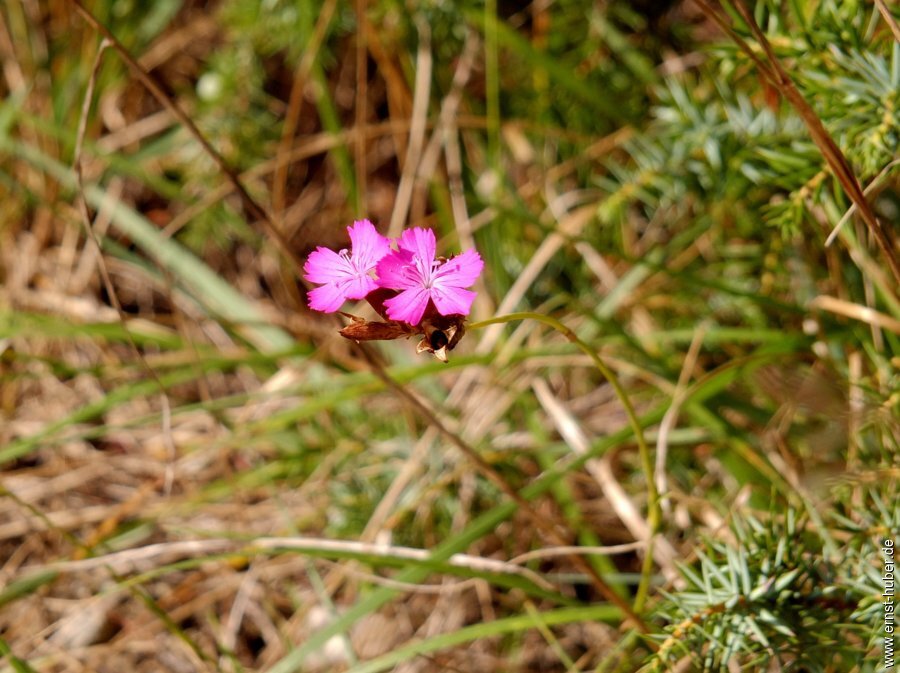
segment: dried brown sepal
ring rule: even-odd
[[[357,341],[392,340],[405,337],[410,337],[419,333],[415,328],[405,323],[394,321],[379,322],[375,321],[368,321],[353,315],[341,313],[351,319],[351,323],[340,330],[339,334],[346,338]]]
[[[429,352],[444,363],[448,362],[448,353],[454,349],[465,333],[465,317],[461,315],[442,316],[430,305],[418,326],[413,326],[408,323],[390,320],[380,321],[367,321],[357,316],[340,312],[352,322],[338,332],[344,337],[356,341],[391,340],[419,335],[423,337],[417,346],[417,353]],[[377,296],[373,298],[371,292],[367,299],[375,308],[377,302],[383,307],[383,300],[391,296]]]

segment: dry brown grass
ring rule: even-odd
[[[251,365],[254,348],[186,295],[168,270],[100,254],[85,230],[71,191],[20,156],[6,159],[24,190],[3,197],[0,307],[33,322],[0,341],[3,413],[0,446],[20,446],[29,438],[40,438],[4,465],[0,511],[0,587],[38,578],[38,586],[6,604],[0,613],[0,634],[13,653],[40,671],[266,670],[352,602],[365,585],[391,583],[358,564],[274,553],[258,539],[292,534],[323,535],[342,506],[334,502],[336,484],[382,476],[381,460],[402,466],[360,537],[383,545],[412,518],[426,545],[433,545],[431,506],[440,507],[442,488],[458,488],[461,507],[453,516],[453,528],[462,530],[478,497],[474,475],[435,432],[426,431],[405,459],[405,442],[366,440],[364,428],[342,440],[327,411],[315,416],[315,428],[295,434],[322,455],[322,462],[300,480],[266,474],[267,463],[284,468],[285,447],[265,434],[265,419],[316,398],[308,389],[311,374],[327,389],[329,374],[282,361]],[[285,330],[321,345],[320,362],[367,370],[327,322],[308,314],[297,281],[296,261],[315,245],[338,245],[353,208],[326,153],[344,145],[352,151],[366,214],[392,227],[434,224],[427,191],[434,180],[447,181],[459,239],[464,246],[492,212],[466,213],[459,144],[478,154],[461,129],[484,129],[484,119],[467,113],[463,94],[481,74],[481,41],[471,33],[436,115],[426,103],[435,97],[427,76],[408,85],[401,57],[385,41],[391,33],[366,21],[362,55],[375,63],[362,90],[354,73],[353,40],[340,44],[342,62],[327,85],[347,125],[343,134],[326,133],[314,119],[308,76],[319,45],[311,43],[293,73],[276,57],[271,82],[286,106],[275,111],[290,121],[272,159],[232,175],[255,194],[271,194],[271,214],[244,200],[243,210],[257,238],[198,248],[205,263]],[[177,125],[174,115],[127,71],[112,81],[100,75],[104,63],[118,60],[114,51],[95,52],[97,31],[72,12],[72,4],[15,1],[0,16],[5,94],[21,96],[29,119],[49,119],[59,84],[41,61],[49,52],[83,83],[95,58],[96,105],[85,115],[63,112],[60,129],[83,121],[81,168],[86,183],[100,179],[116,155],[128,157]],[[356,622],[346,643],[337,638],[304,661],[302,670],[342,668],[350,651],[363,660],[383,654],[410,638],[426,638],[513,611],[522,596],[505,596],[483,580],[435,579],[434,584],[400,585],[407,597]],[[188,3],[134,58],[162,84],[166,99],[189,109],[192,102],[173,93],[194,86],[203,63],[231,38],[202,7]],[[502,420],[535,375],[517,370],[496,381],[486,369],[470,368],[465,376],[447,373],[435,380],[449,391],[450,431],[470,441],[490,435],[506,452],[518,446],[515,430]],[[133,206],[169,238],[221,200],[241,211],[226,171],[198,195],[196,183],[176,199],[165,200],[144,181],[114,175],[105,185],[107,197]],[[485,638],[470,646],[414,660],[400,670],[497,670],[509,662],[501,639]],[[470,548],[469,553],[502,560],[531,550],[534,533],[523,514]],[[613,635],[602,625],[562,627],[560,645],[588,662],[597,658]],[[72,149],[28,120],[18,127],[18,138],[66,164]],[[361,412],[374,418],[405,416],[413,433],[420,422],[411,410],[390,395],[362,400]],[[521,670],[548,670],[556,658],[537,635],[517,648]],[[135,249],[102,205],[90,211],[91,235]],[[504,303],[514,307],[563,239],[537,254]],[[565,236],[578,234],[592,205],[567,215],[575,200],[554,207]],[[540,176],[522,166],[520,191],[529,201],[542,202]],[[384,457],[352,471],[346,461],[363,450]],[[608,399],[585,408],[584,420],[606,418]],[[167,171],[178,157],[163,155],[140,170]],[[600,141],[585,158],[608,152],[624,135]],[[503,129],[527,151],[517,123]],[[428,48],[418,52],[416,69],[427,73]],[[487,316],[494,308],[482,290],[478,311]],[[550,502],[537,506],[541,516],[559,517]],[[542,570],[565,570],[568,564],[550,560]],[[553,179],[562,180],[578,165],[570,162]],[[605,529],[617,527],[604,512],[597,512]],[[488,352],[497,336],[487,336],[478,350]],[[230,358],[230,364],[208,364],[212,355]],[[356,95],[347,95],[348,78],[357,82]],[[459,561],[477,568],[477,555]],[[75,108],[81,88],[69,94]],[[519,461],[526,475],[536,467]],[[610,539],[632,540],[624,531]]]

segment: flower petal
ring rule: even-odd
[[[345,297],[351,299],[362,299],[378,286],[375,280],[367,275],[354,277],[352,280],[342,285],[342,290]]]
[[[379,260],[390,252],[390,243],[389,239],[379,234],[373,224],[368,220],[359,220],[354,222],[352,226],[347,228],[352,244],[351,262],[360,272],[367,272],[375,267]]]
[[[334,284],[327,284],[312,290],[308,293],[308,299],[309,307],[315,310],[329,313],[337,311],[345,301],[345,295],[341,288]]]
[[[398,290],[403,290],[424,287],[424,282],[418,269],[414,266],[412,253],[405,250],[392,251],[381,259],[378,263],[376,272],[378,279],[378,283],[380,287]]]
[[[431,297],[439,313],[446,316],[455,314],[468,315],[477,292],[464,289],[452,287],[442,287],[434,286],[431,290]]]
[[[435,260],[436,246],[436,241],[434,233],[431,229],[413,228],[404,231],[401,235],[398,245],[402,250],[406,250],[419,259],[423,267],[428,269]]]
[[[478,252],[472,248],[452,258],[438,268],[434,274],[434,286],[464,288],[471,286],[477,279],[483,269],[484,263]]]
[[[309,256],[304,265],[304,278],[308,281],[315,283],[330,283],[339,282],[356,275],[346,257],[339,254],[330,249],[319,246]]]
[[[387,310],[387,314],[390,319],[416,325],[420,322],[429,301],[429,291],[423,288],[416,288],[403,291],[395,297],[385,300],[384,304]]]

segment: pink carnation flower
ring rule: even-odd
[[[328,248],[318,247],[309,256],[304,266],[304,277],[307,281],[323,285],[310,291],[308,297],[310,308],[324,312],[336,312],[347,299],[362,299],[379,286],[370,273],[382,258],[390,252],[390,240],[379,234],[371,222],[367,220],[359,220],[347,228],[351,241],[352,253],[345,248],[336,253]]]
[[[400,250],[388,252],[377,264],[378,286],[399,291],[398,295],[383,302],[389,319],[418,325],[430,301],[441,315],[468,315],[476,293],[467,289],[476,281],[483,268],[483,262],[476,250],[469,250],[448,260],[435,260],[436,242],[433,230],[415,228],[404,231],[398,243]]]

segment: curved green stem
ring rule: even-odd
[[[530,312],[517,312],[473,323],[466,326],[467,331],[475,330],[494,324],[503,324],[519,320],[531,319],[553,328],[589,356],[599,372],[611,385],[624,408],[633,431],[638,447],[640,460],[647,484],[648,496],[648,519],[649,537],[642,567],[641,577],[634,603],[634,611],[639,614],[643,611],[648,592],[653,566],[653,541],[661,522],[661,512],[658,492],[654,478],[654,470],[649,447],[644,436],[643,429],[632,404],[614,372],[610,370],[595,351],[559,320],[546,315]]]

